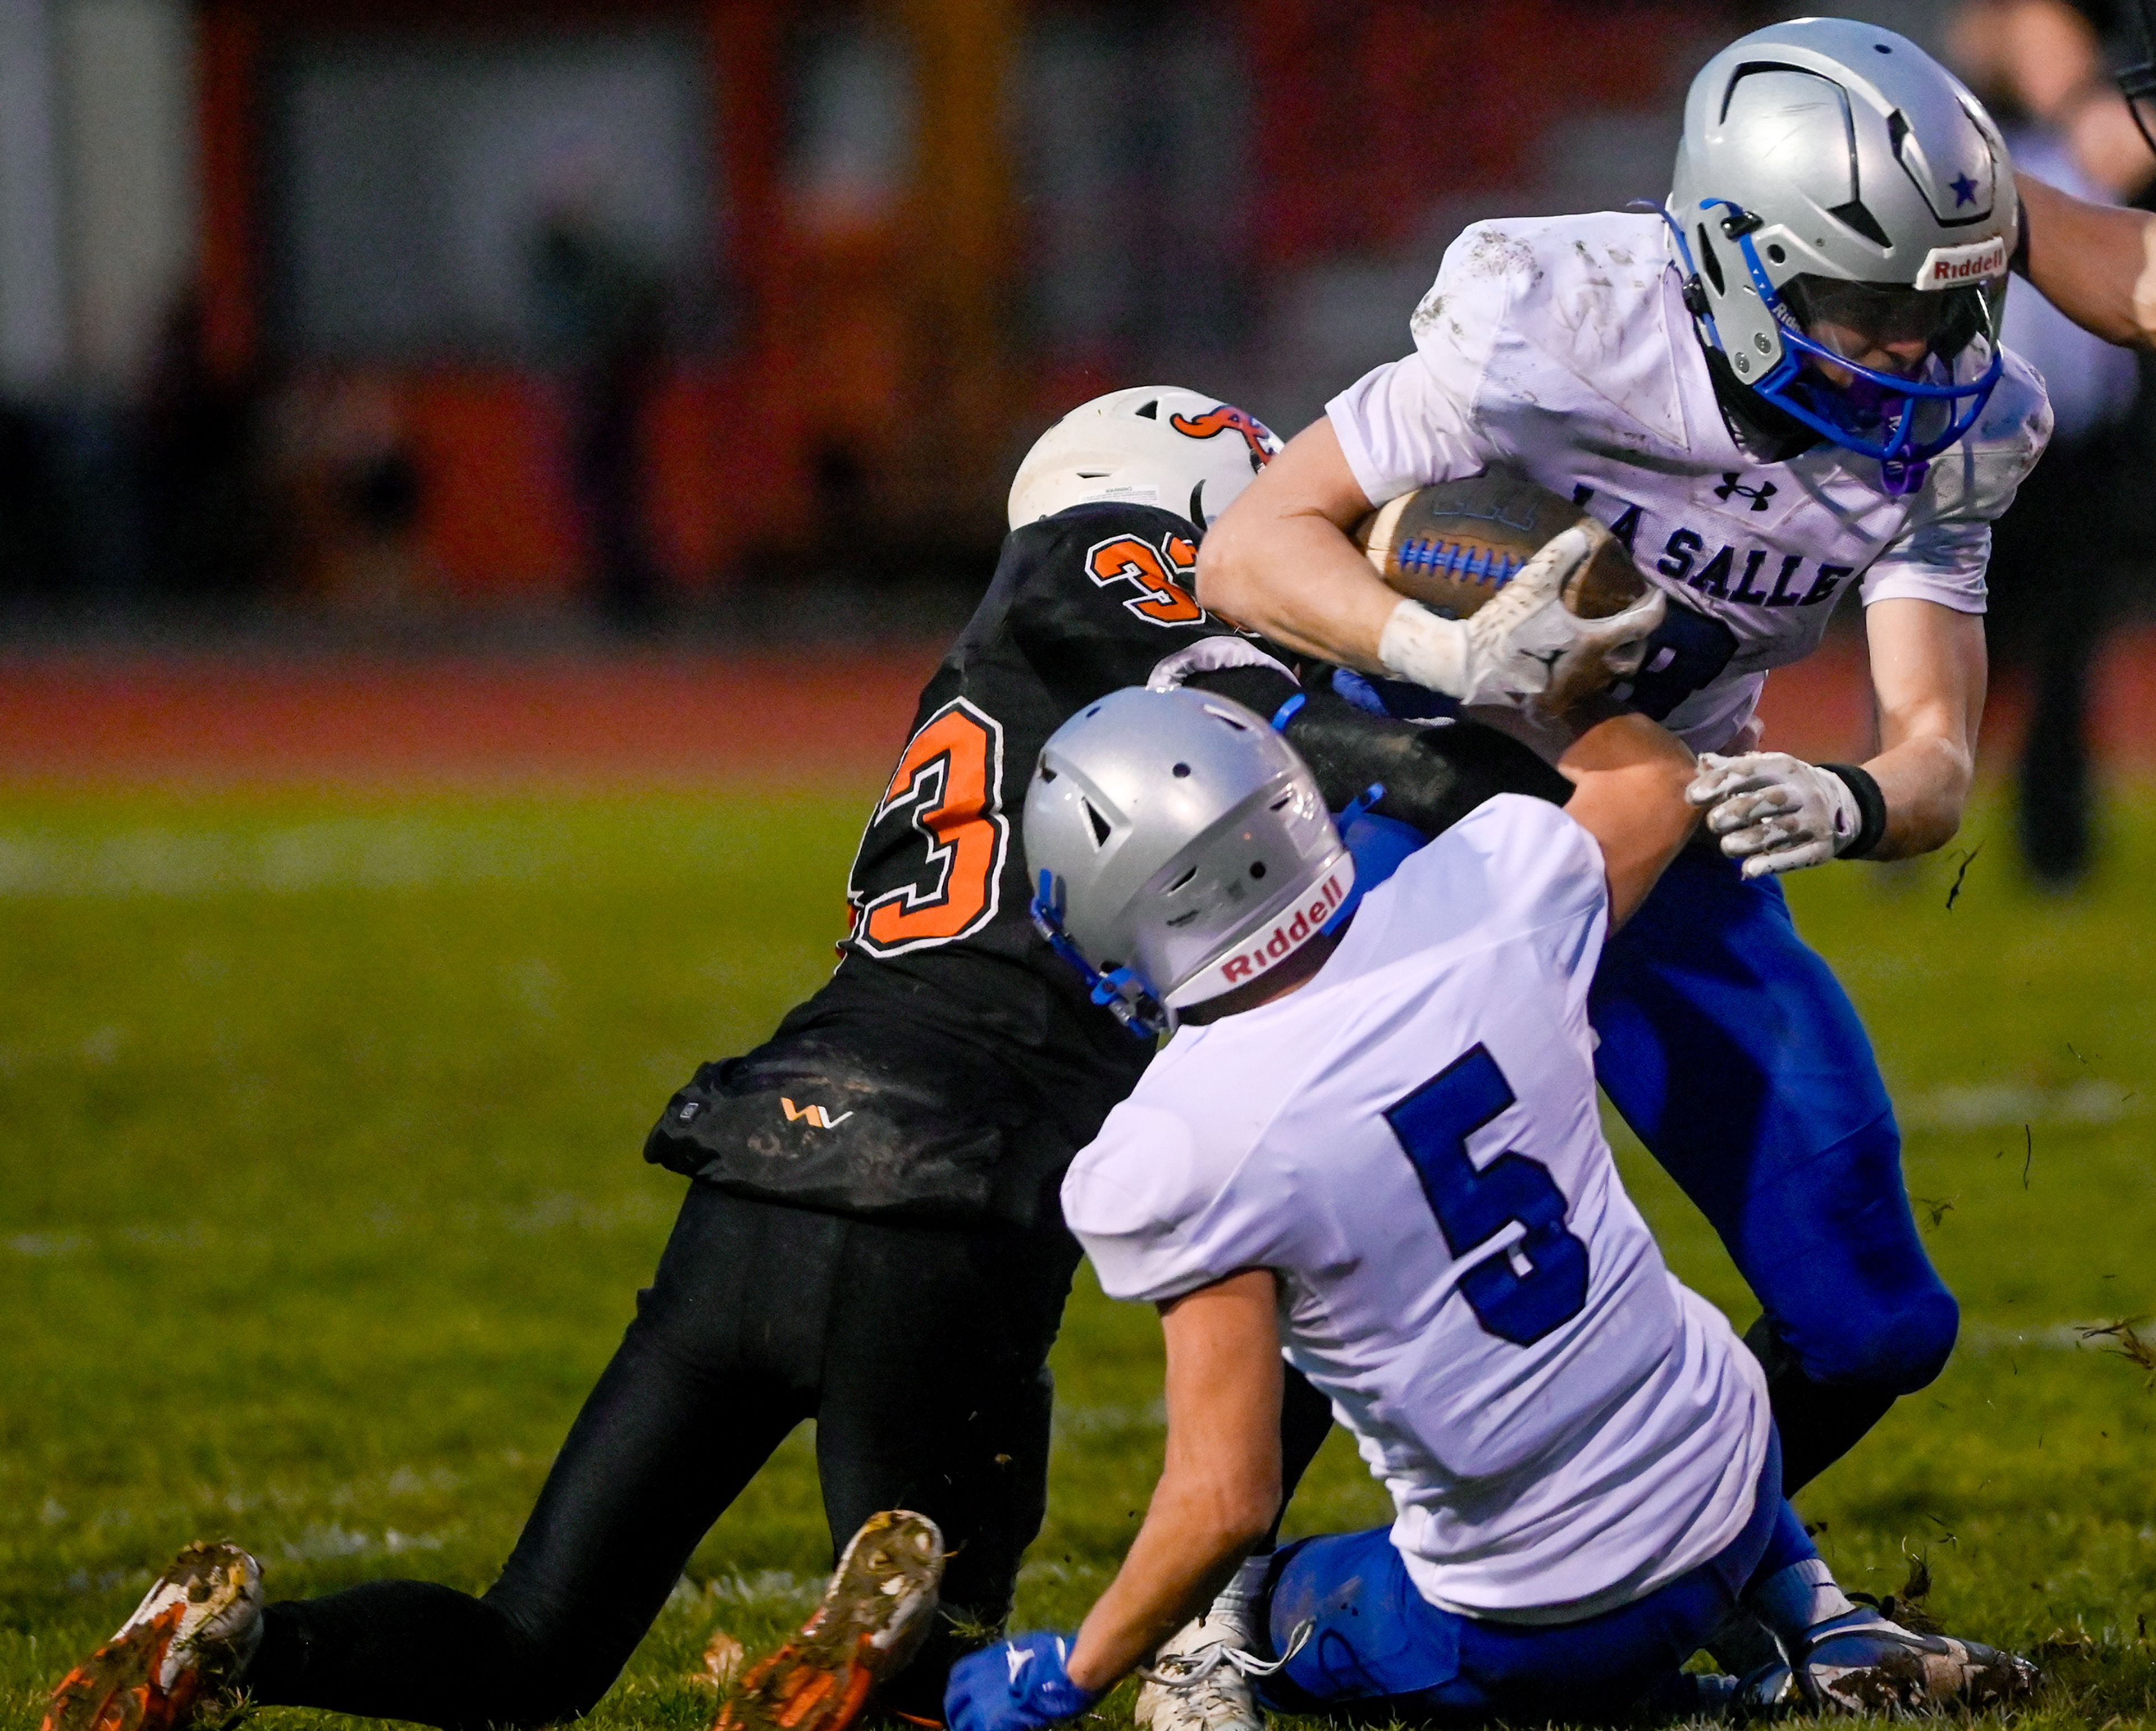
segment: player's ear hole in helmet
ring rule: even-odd
[[[1752,33],[1712,57],[1691,85],[1666,217],[1719,390],[1763,401],[1784,424],[1879,461],[1883,487],[1901,495],[1922,486],[1930,461],[1972,430],[2004,371],[1998,328],[2020,218],[2010,163],[1995,125],[1974,96],[1916,44],[1891,32],[1844,18],[1802,18]]]
[[[1176,386],[1142,386],[1106,393],[1072,409],[1040,437],[1018,467],[1008,501],[1009,524],[1013,530],[1083,503],[1117,501],[1153,506],[1183,516],[1201,531],[1219,515],[1280,448],[1280,440],[1250,413],[1203,393]]]
[[[1113,694],[1063,725],[1045,746],[1027,794],[1023,828],[1037,928],[1090,984],[1095,999],[1142,1035],[1172,1026],[1178,1012],[1259,979],[1337,923],[1353,905],[1353,863],[1308,768],[1264,719],[1227,700],[1185,687],[1163,692],[1135,687]]]

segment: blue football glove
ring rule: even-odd
[[[1066,1663],[1073,1637],[1044,1631],[1022,1635],[964,1657],[952,1668],[945,1700],[946,1721],[951,1731],[1033,1731],[1085,1712],[1100,1700],[1100,1693],[1078,1686],[1068,1676]]]

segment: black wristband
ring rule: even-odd
[[[1848,788],[1858,807],[1859,824],[1856,836],[1837,855],[1845,858],[1867,858],[1885,838],[1888,814],[1883,795],[1874,777],[1860,766],[1825,763],[1818,767],[1837,776]]]

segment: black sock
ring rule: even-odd
[[[1820,1383],[1805,1376],[1763,1315],[1745,1334],[1745,1343],[1765,1368],[1774,1415],[1781,1436],[1784,1495],[1790,1497],[1851,1449],[1885,1415],[1897,1399],[1892,1394],[1863,1385]]]

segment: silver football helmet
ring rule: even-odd
[[[1689,275],[1686,301],[1740,383],[1839,446],[1880,460],[1887,491],[1904,494],[1921,486],[1928,461],[1969,433],[2003,371],[1998,327],[2020,218],[2010,162],[1998,129],[1975,97],[1921,49],[1893,32],[1847,19],[1810,18],[1772,26],[1739,39],[1712,59],[1691,85],[1667,215]],[[1825,326],[1924,341],[1913,376],[1855,364],[1815,334]]]
[[[1015,529],[1081,503],[1112,500],[1155,505],[1206,528],[1281,447],[1276,436],[1248,412],[1196,392],[1174,387],[1146,386],[1110,393],[1073,408],[1036,440],[1016,471],[1008,502],[1009,526]]]
[[[1133,687],[1111,694],[1064,722],[1043,748],[1024,803],[1024,832],[1028,867],[1037,887],[1033,915],[1044,936],[1092,983],[1094,997],[1142,1034],[1173,1025],[1174,1013],[1260,978],[1330,926],[1350,904],[1355,868],[1309,769],[1266,720],[1235,702],[1186,687],[1162,691]]]

